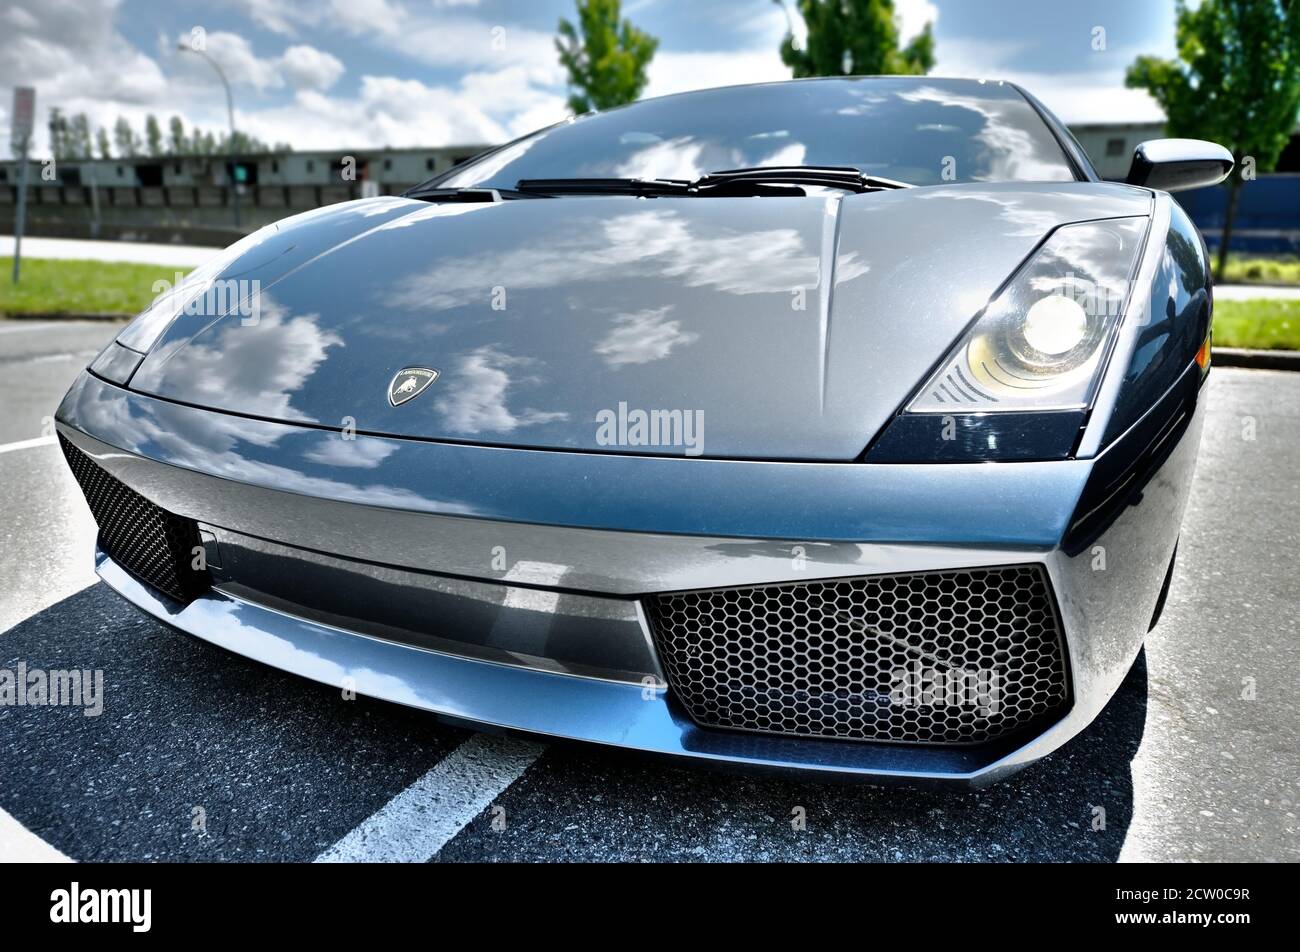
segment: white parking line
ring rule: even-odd
[[[30,448],[52,444],[56,442],[56,436],[50,435],[32,439],[5,444],[0,445],[0,454]]]
[[[424,862],[436,854],[442,847],[528,769],[544,750],[543,745],[477,733],[318,857],[315,862]]]
[[[8,813],[0,808],[0,864],[9,863],[69,863],[73,860],[29,831]]]

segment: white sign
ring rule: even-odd
[[[14,90],[12,116],[12,141],[21,142],[29,138],[33,130],[35,110],[35,90],[31,87],[16,87]]]

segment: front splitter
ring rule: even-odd
[[[1047,743],[1055,728],[1029,743],[960,747],[918,746],[780,737],[701,729],[679,710],[663,685],[636,685],[479,660],[401,644],[303,619],[213,590],[183,605],[144,585],[102,551],[96,553],[96,571],[109,587],[146,614],[195,637],[271,667],[358,694],[423,710],[457,723],[670,756],[712,765],[754,770],[797,771],[884,783],[984,785],[1000,778],[1062,742]]]

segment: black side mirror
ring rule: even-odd
[[[1191,139],[1159,139],[1142,142],[1137,146],[1126,181],[1130,184],[1171,192],[1216,185],[1224,180],[1232,170],[1234,163],[1232,155],[1223,146],[1207,141]]]

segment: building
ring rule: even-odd
[[[416,149],[369,149],[263,153],[239,157],[235,166],[223,156],[171,156],[59,161],[47,169],[45,161],[28,161],[28,234],[82,237],[87,234],[128,239],[226,244],[233,226],[233,189],[237,187],[242,230],[251,230],[294,213],[371,194],[397,194],[472,157],[490,146],[465,145]],[[17,161],[0,162],[0,231],[12,231],[20,169]]]

